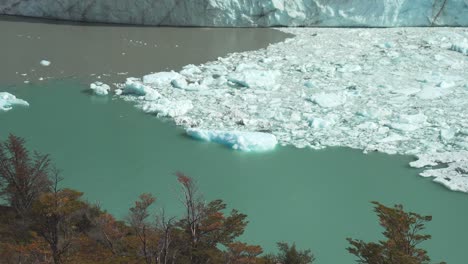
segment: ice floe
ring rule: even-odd
[[[190,128],[185,131],[188,135],[194,138],[206,141],[213,142],[225,145],[233,149],[244,151],[253,151],[257,152],[266,151],[274,149],[277,143],[277,138],[273,135],[268,133],[256,132],[232,131],[211,130],[197,129],[190,129]]]
[[[29,106],[29,104],[27,101],[20,99],[16,98],[16,96],[6,92],[0,92],[0,111],[7,111],[11,110],[14,106]]]
[[[249,147],[262,137],[246,137],[244,133],[259,133],[267,139],[273,135],[278,144],[319,149],[331,146],[341,146],[361,149],[365,152],[378,151],[393,154],[411,155],[434,161],[424,166],[423,176],[430,176],[452,189],[467,192],[468,180],[465,169],[468,163],[468,61],[463,52],[455,52],[452,43],[462,43],[467,34],[464,28],[343,29],[330,28],[292,28],[282,30],[296,36],[262,50],[232,54],[214,61],[199,65],[188,65],[179,72],[166,72],[147,75],[143,79],[131,78],[121,85],[123,99],[133,102],[144,111],[163,117],[171,117],[175,123],[186,128],[189,135],[206,140],[219,142],[238,149],[255,151],[264,148],[246,147],[238,142],[241,137]],[[448,164],[446,168],[433,167],[439,164],[441,153],[444,153],[444,164]]]

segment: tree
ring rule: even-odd
[[[207,204],[203,200],[193,179],[182,173],[177,173],[176,175],[181,186],[183,195],[181,199],[186,211],[185,217],[178,222],[178,226],[184,231],[185,238],[181,240],[189,243],[181,249],[181,254],[187,257],[189,263],[197,264],[198,263],[207,263],[208,259],[212,263],[222,262],[223,258],[223,253],[219,248],[220,244],[227,248],[236,238],[243,234],[247,224],[246,215],[240,213],[236,210],[232,210],[229,215],[225,215],[226,204],[221,200],[215,200]]]
[[[431,216],[424,216],[411,212],[405,212],[402,205],[395,205],[392,209],[374,201],[374,210],[377,214],[380,224],[384,229],[383,235],[386,239],[377,243],[371,242],[367,243],[361,240],[347,238],[351,246],[347,248],[350,253],[358,257],[357,263],[366,264],[398,264],[402,263],[409,264],[422,264],[429,263],[430,259],[426,250],[417,247],[418,245],[432,237],[426,234],[420,234],[425,228],[425,224],[433,219]]]
[[[55,264],[63,263],[63,257],[72,248],[74,240],[78,238],[83,228],[89,220],[86,219],[86,210],[88,207],[86,203],[80,200],[84,193],[69,189],[58,189],[59,176],[56,173],[52,192],[42,194],[34,204],[32,210],[34,221],[33,230],[46,241],[50,248],[53,260]]]
[[[255,264],[259,262],[257,258],[263,251],[260,246],[255,246],[240,242],[235,242],[227,245],[226,264]]]
[[[293,243],[291,247],[289,244],[284,242],[277,243],[279,251],[278,255],[266,256],[270,263],[279,264],[310,264],[314,262],[315,258],[311,251],[312,250],[297,250],[295,243]]]
[[[13,209],[23,218],[27,216],[33,203],[41,194],[50,190],[51,182],[48,175],[51,173],[51,162],[48,155],[43,155],[35,151],[32,156],[25,146],[25,140],[10,134],[8,138],[5,142],[0,142],[0,197],[6,200]]]
[[[163,209],[162,212],[156,218],[156,228],[159,232],[160,236],[158,245],[158,249],[157,264],[163,264],[174,263],[177,256],[177,249],[174,249],[173,244],[176,231],[175,228],[175,217],[167,218]]]
[[[149,208],[156,200],[151,194],[146,193],[139,196],[139,200],[135,202],[134,207],[130,208],[129,223],[134,232],[138,238],[141,246],[141,253],[143,256],[144,260],[147,264],[156,263],[157,254],[157,242],[156,233],[154,229],[148,221],[150,215]]]

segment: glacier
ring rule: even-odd
[[[5,112],[10,110],[13,109],[14,106],[29,106],[29,104],[27,101],[20,99],[17,98],[12,94],[5,92],[0,92],[0,111],[4,111]]]
[[[339,0],[197,0],[185,1],[163,0],[156,1],[152,0],[43,0],[39,1],[19,0],[3,0],[0,4],[0,14],[59,19],[77,21],[115,23],[146,25],[183,26],[247,27],[267,27],[278,26],[307,27],[380,27],[425,26],[468,26],[468,0],[351,0],[347,1]]]
[[[148,83],[148,78],[129,78],[126,84],[120,84],[118,88],[125,90],[129,83],[143,92],[122,93],[118,96],[146,112],[161,117],[169,118],[195,138],[216,142],[242,150],[257,151],[265,148],[251,146],[259,138],[272,138],[266,146],[290,145],[300,148],[320,149],[337,146],[360,149],[365,153],[376,151],[391,154],[413,155],[417,160],[409,165],[422,169],[421,176],[429,177],[453,190],[468,192],[468,57],[452,47],[465,42],[468,37],[468,28],[423,28],[350,29],[330,28],[285,28],[279,29],[295,36],[261,50],[230,54],[200,65],[189,65],[161,81]],[[241,133],[264,133],[253,141]],[[198,89],[180,89],[191,85]]]

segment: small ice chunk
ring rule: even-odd
[[[311,81],[306,81],[304,84],[305,87],[309,88],[313,88],[315,86],[313,82]]]
[[[262,67],[254,63],[240,63],[236,68],[236,72],[242,72],[248,70],[262,70]]]
[[[403,114],[399,116],[399,121],[403,123],[412,124],[422,124],[426,122],[427,120],[427,116],[421,113],[417,113],[419,114],[415,114],[409,115]]]
[[[12,109],[14,105],[15,106],[29,106],[29,104],[27,101],[20,99],[17,98],[13,95],[9,93],[5,92],[0,92],[0,111],[8,111]]]
[[[423,89],[418,93],[416,94],[419,98],[427,100],[434,99],[441,97],[450,93],[450,91],[446,89],[442,89],[441,87],[427,87]]]
[[[346,73],[347,72],[356,72],[361,70],[362,69],[361,66],[357,65],[347,64],[343,66],[338,68],[338,72]]]
[[[42,66],[50,66],[51,62],[47,60],[41,60],[40,63]]]
[[[321,118],[313,117],[309,119],[309,124],[311,128],[318,129],[323,129],[327,128],[333,124],[335,122],[327,120]]]
[[[205,66],[205,69],[213,75],[215,76],[219,76],[226,75],[228,70],[224,65],[220,65],[214,64],[216,65],[211,65]]]
[[[128,78],[127,77],[126,82],[122,91],[122,94],[131,94],[139,96],[144,96],[150,88],[145,85],[137,78]]]
[[[171,83],[173,87],[181,89],[186,89],[188,86],[188,84],[185,78],[180,78],[178,79],[172,80]]]
[[[333,108],[341,105],[345,103],[346,101],[346,97],[344,94],[332,93],[325,93],[321,92],[321,93],[316,94],[311,97],[311,101],[317,104],[322,107],[327,108]]]
[[[202,73],[201,69],[198,67],[192,64],[191,64],[184,66],[181,72],[179,73],[189,78],[194,78],[198,75]]]
[[[441,89],[451,88],[455,86],[456,85],[455,82],[451,81],[443,81],[439,83],[438,82],[437,87],[443,88]]]
[[[404,114],[400,115],[396,121],[396,122],[390,124],[389,126],[392,128],[396,130],[403,131],[414,131],[422,127],[425,122],[426,124],[427,118],[428,117],[421,113],[409,115]]]
[[[457,43],[455,43],[451,45],[450,50],[459,52],[463,54],[468,56],[468,40],[467,42],[465,38],[465,41]]]
[[[455,137],[456,131],[456,130],[450,128],[440,129],[440,138],[444,141],[449,141]]]
[[[197,139],[206,141],[213,142],[225,145],[233,149],[249,152],[251,151],[256,152],[266,151],[274,149],[278,142],[276,138],[273,134],[260,132],[229,131],[215,130],[193,129],[187,129],[186,133],[190,136]]]
[[[272,70],[274,71],[268,70],[247,69],[239,72],[237,71],[232,73],[228,75],[227,79],[233,83],[237,84],[243,87],[252,88],[252,87],[267,88],[273,89],[279,86],[278,85],[277,78],[281,75],[281,71]]]
[[[397,134],[391,134],[385,138],[378,140],[378,142],[382,143],[386,143],[400,141],[408,140],[408,138]]]
[[[388,109],[382,108],[378,108],[372,107],[370,108],[358,111],[355,115],[359,116],[364,119],[373,120],[380,120],[392,114],[392,111]]]
[[[173,80],[184,78],[181,74],[180,74],[176,72],[173,71],[169,72],[160,72],[152,74],[146,75],[143,78],[143,83],[145,84],[149,84],[157,86],[161,86],[170,85]]]
[[[193,103],[189,100],[185,100],[171,101],[165,98],[161,98],[160,100],[154,101],[145,102],[139,106],[144,112],[149,113],[153,113],[160,117],[175,117],[184,115],[189,112],[193,107]]]
[[[108,94],[110,90],[110,86],[101,82],[95,82],[91,84],[90,85],[90,89],[93,90],[94,94],[102,96],[107,95],[109,95]]]

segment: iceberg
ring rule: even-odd
[[[15,106],[29,106],[29,104],[27,101],[20,99],[17,98],[13,95],[9,93],[5,92],[0,92],[0,111],[5,111],[5,112],[10,110]]]
[[[40,63],[42,66],[50,66],[51,64],[51,62],[46,60],[41,60]]]
[[[94,93],[95,94],[101,96],[108,95],[108,94],[110,90],[110,86],[101,82],[95,82],[91,84],[90,83],[90,88]]]
[[[198,129],[190,128],[186,130],[187,134],[193,138],[205,141],[219,143],[234,149],[249,152],[257,152],[268,151],[274,149],[278,142],[275,136],[269,133],[257,132],[231,131],[214,130]]]

